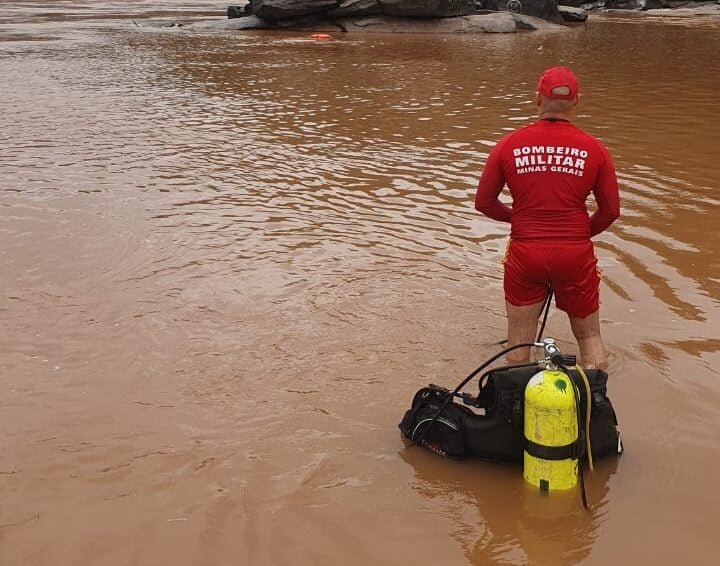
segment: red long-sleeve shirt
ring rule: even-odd
[[[479,181],[475,202],[475,208],[492,219],[511,223],[511,238],[552,240],[563,239],[587,239],[600,233],[610,226],[620,213],[619,193],[614,166],[607,150],[600,142],[565,120],[540,120],[502,138],[491,152]],[[512,198],[512,209],[497,199],[506,183]],[[596,212],[589,217],[585,202],[591,191],[598,205]]]

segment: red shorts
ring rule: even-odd
[[[585,318],[599,309],[599,290],[600,276],[592,242],[588,240],[561,242],[550,242],[527,240],[510,240],[504,260],[504,290],[506,299],[511,305],[520,306],[535,304],[546,299],[548,286],[553,288],[557,308],[564,311],[570,316],[576,318]]]

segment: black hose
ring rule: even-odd
[[[487,360],[472,372],[463,380],[455,388],[447,397],[426,428],[420,434],[417,440],[413,437],[413,442],[416,444],[423,440],[425,435],[430,429],[451,401],[468,382],[485,368],[502,356],[514,350],[524,347],[532,347],[535,343],[521,343],[505,348]]]
[[[422,441],[425,435],[430,429],[451,401],[469,381],[484,369],[499,358],[513,350],[525,347],[531,347],[535,345],[534,343],[521,343],[505,348],[487,360],[472,372],[462,381],[457,386],[447,397],[426,428],[420,434],[417,440],[413,438],[414,444]],[[543,306],[544,314],[540,329],[538,335],[537,342],[540,342],[548,317],[550,305],[552,300],[553,292],[552,288],[548,286],[548,292]],[[523,364],[517,367],[530,367],[536,365],[536,362],[531,364]],[[486,376],[482,375],[481,380]]]
[[[480,389],[484,388],[483,387],[483,383],[491,373],[496,372],[509,370],[516,369],[528,368],[533,367],[538,367],[538,362],[529,362],[525,363],[495,367],[483,373],[478,380],[479,382]]]
[[[467,383],[481,371],[504,355],[514,350],[524,347],[533,347],[535,343],[521,343],[505,348],[487,360],[471,373],[462,381],[458,385],[452,392],[453,395],[457,394]]]
[[[540,342],[542,339],[542,335],[544,331],[548,316],[552,297],[554,292],[551,287],[548,287],[548,293],[545,298],[543,306],[541,310],[544,310],[543,318],[536,342]],[[507,342],[507,338],[494,343],[491,345],[499,345],[503,344]]]
[[[540,329],[538,333],[536,342],[540,342],[542,339],[542,335],[544,331],[548,316],[552,298],[553,294],[553,289],[550,287],[548,287],[548,291],[543,308],[544,309],[544,313]]]
[[[571,383],[576,403],[576,415],[578,426],[577,455],[578,457],[578,476],[581,498],[583,506],[586,510],[589,510],[589,506],[586,492],[584,479],[583,460],[585,453],[585,425],[581,413],[580,393],[574,377],[570,371],[566,366],[558,364],[558,368],[567,375]],[[587,403],[590,404],[590,399],[587,399]]]

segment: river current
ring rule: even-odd
[[[481,35],[334,34],[332,41],[318,42],[301,32],[233,32],[195,28],[191,23],[223,18],[226,3],[159,0],[118,2],[10,0],[0,10],[0,518],[0,565],[167,565],[557,565],[716,564],[720,417],[720,183],[718,109],[720,26],[717,18],[655,18],[630,14],[592,15],[588,23],[561,32]],[[404,442],[396,426],[417,389],[430,382],[453,386],[496,350],[505,333],[501,266],[508,228],[473,211],[473,192],[489,150],[503,134],[534,120],[533,90],[542,68],[569,64],[580,78],[583,97],[575,120],[605,143],[614,157],[621,187],[622,217],[595,241],[602,273],[601,318],[610,356],[609,392],[619,418],[627,453],[619,460],[601,460],[586,478],[590,510],[583,510],[576,491],[543,497],[524,483],[521,470],[485,462],[452,462]],[[569,354],[576,349],[565,315],[552,308],[546,332]]]

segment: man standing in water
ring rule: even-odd
[[[619,194],[615,170],[609,153],[601,143],[572,124],[569,119],[579,100],[579,84],[573,72],[565,67],[547,69],[540,77],[536,95],[539,120],[502,138],[492,150],[480,179],[475,199],[475,208],[490,218],[511,224],[510,240],[504,261],[504,286],[508,323],[508,346],[535,341],[538,321],[549,286],[554,291],[557,308],[566,312],[579,347],[581,362],[587,367],[597,367],[606,361],[606,351],[601,337],[599,315],[599,272],[591,238],[608,228],[620,214]],[[508,353],[508,362],[522,362],[529,360],[529,347]],[[512,208],[502,203],[497,198],[506,183],[512,198]],[[597,203],[597,210],[589,217],[585,202],[591,191]]]

